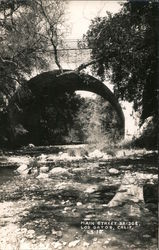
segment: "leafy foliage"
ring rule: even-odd
[[[47,103],[40,103],[37,101],[33,102],[31,106],[26,108],[26,114],[29,113],[24,117],[27,117],[23,120],[24,126],[29,132],[28,136],[29,136],[28,140],[36,145],[49,145],[54,144],[69,143],[70,141],[69,133],[74,123],[74,119],[82,102],[82,99],[74,93],[69,93],[65,92],[57,95],[53,99]],[[27,118],[30,117],[30,119]]]
[[[157,83],[156,79],[157,51],[156,32],[155,13],[157,6],[154,2],[146,1],[131,1],[124,4],[120,12],[114,15],[107,13],[106,17],[98,17],[93,20],[86,35],[83,37],[88,46],[92,48],[92,51],[91,55],[93,60],[98,60],[93,64],[92,69],[99,76],[103,79],[108,77],[114,85],[114,92],[117,97],[134,103],[135,110],[142,111],[142,120],[149,116],[157,113]]]
[[[97,99],[84,98],[74,93],[69,93],[65,92],[65,93],[56,94],[56,98],[52,98],[51,102],[45,103],[44,102],[40,103],[37,101],[33,101],[29,108],[27,106],[25,112],[27,112],[23,120],[22,126],[29,132],[26,136],[26,143],[32,143],[36,145],[46,145],[74,143],[84,143],[82,142],[91,143],[106,143],[106,141],[116,141],[118,134],[118,121],[116,113],[114,112],[109,103],[99,96],[95,98]],[[19,144],[24,143],[24,139],[22,136],[22,142],[19,141]]]
[[[62,43],[64,28],[62,29],[64,21],[65,7],[65,2],[57,0],[52,1],[48,0],[47,1],[39,0],[35,1],[31,0],[28,1],[24,0],[17,0],[13,1],[7,0],[1,2],[0,9],[0,25],[1,29],[0,36],[1,43],[0,50],[0,94],[1,92],[0,101],[0,105],[3,110],[7,104],[5,100],[11,97],[18,86],[24,82],[31,74],[35,68],[39,70],[45,70],[48,66],[48,58],[43,53],[50,49],[49,53],[53,55],[54,61],[58,64],[57,46],[61,45]]]
[[[90,98],[83,99],[82,103],[75,117],[73,126],[72,131],[73,129],[74,133],[80,142],[81,141],[89,143],[104,143],[108,142],[108,140],[114,141],[117,139],[118,133],[118,119],[116,114],[113,110],[110,104],[103,99],[102,97],[98,96],[94,99],[90,99]]]

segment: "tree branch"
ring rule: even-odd
[[[72,73],[73,73],[73,72],[78,74],[80,71],[93,64],[101,60],[102,58],[101,57],[96,59],[95,59],[88,62],[80,65],[80,66],[73,70],[68,70],[70,71],[63,72],[56,77],[59,77],[64,75],[68,75]]]
[[[44,8],[42,0],[39,1],[41,2],[36,1],[37,4],[39,5],[43,15],[46,21],[49,25],[49,28],[51,32],[51,38],[50,36],[49,38],[53,47],[54,52],[54,56],[55,62],[57,66],[61,72],[62,74],[63,72],[62,66],[61,66],[59,61],[58,54],[57,46],[54,42],[53,40],[54,34],[53,29],[53,25],[51,21]],[[48,36],[49,36],[49,32],[48,31]],[[56,37],[57,39],[57,35],[56,33]]]
[[[75,71],[79,71],[78,72],[93,64],[101,60],[102,58],[101,57],[90,61],[86,63],[84,63],[79,66],[75,69]]]
[[[51,40],[54,50],[55,62],[62,74],[63,72],[63,70],[59,62],[58,58],[58,54],[56,44],[55,46],[52,40],[54,39],[51,39]]]
[[[7,59],[3,59],[0,55],[0,59],[3,63],[7,63],[12,64],[17,67],[18,66],[17,63],[16,63],[13,61]]]

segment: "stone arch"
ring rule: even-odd
[[[71,71],[65,70],[62,75],[58,70],[53,70],[55,71],[44,72],[32,78],[28,81],[21,87],[19,88],[10,101],[8,108],[9,118],[10,124],[9,135],[10,143],[14,145],[18,139],[19,135],[24,136],[26,131],[21,125],[25,115],[23,111],[23,107],[28,105],[36,99],[39,103],[48,98],[48,99],[55,98],[59,93],[67,91],[72,92],[79,90],[83,90],[95,93],[99,95],[109,102],[117,113],[120,122],[119,129],[121,137],[125,136],[124,135],[125,124],[125,120],[123,112],[121,107],[114,95],[109,89],[106,85],[99,80],[87,74],[83,73],[79,73],[75,71]]]

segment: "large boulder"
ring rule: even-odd
[[[157,148],[158,128],[157,130],[157,120],[151,116],[146,119],[145,120],[141,127],[140,127],[138,135],[136,137],[133,142],[133,145],[138,147],[153,148]]]

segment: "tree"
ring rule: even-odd
[[[58,68],[59,68],[62,74],[63,70],[62,67],[60,63],[60,62],[58,49],[62,47],[63,47],[63,39],[67,29],[65,25],[65,12],[67,1],[61,0],[35,0],[34,2],[33,0],[31,5],[33,9],[33,12],[37,14],[37,17],[39,25],[42,28],[40,33],[42,37],[44,37],[46,43],[45,46],[52,52],[53,56],[53,57]]]
[[[0,50],[0,125],[0,138],[1,144],[6,142],[6,131],[8,126],[7,113],[8,112],[7,108],[9,101],[19,86],[20,87],[30,77],[35,68],[39,71],[45,71],[49,66],[49,62],[48,58],[51,54],[53,59],[51,63],[55,62],[62,72],[57,49],[61,46],[64,32],[64,26],[63,28],[64,21],[66,1],[54,0],[36,0],[38,1],[30,0],[0,0],[0,43],[1,41]],[[19,111],[20,109],[18,104],[14,104]]]
[[[30,143],[30,142],[36,145],[50,145],[55,144],[66,143],[70,142],[69,133],[74,123],[74,119],[82,102],[81,98],[74,93],[68,92],[61,92],[55,90],[52,94],[51,98],[45,96],[38,98],[30,97],[32,98],[28,106],[28,102],[22,102],[20,106],[22,110],[22,118],[18,124],[22,124],[20,128],[23,128],[28,132],[24,134],[19,134],[17,133],[16,137],[16,141],[14,145],[18,146]],[[14,117],[12,114],[12,121],[14,124]]]
[[[0,72],[1,76],[0,85],[0,90],[4,97],[10,98],[13,94],[19,84],[22,84],[24,80],[27,76],[31,74],[32,70],[36,63],[40,66],[44,65],[44,61],[41,55],[37,54],[37,50],[41,47],[40,37],[36,33],[36,25],[35,18],[33,14],[29,9],[27,5],[22,5],[22,1],[8,1],[1,2],[0,8],[0,12],[1,18],[0,22],[1,30],[1,36],[0,59],[0,66],[1,70]]]
[[[157,81],[156,77],[157,61],[157,55],[156,26],[155,19],[156,11],[158,8],[158,4],[151,1],[131,1],[124,3],[120,12],[114,15],[107,13],[106,17],[98,17],[93,20],[86,35],[83,37],[88,46],[92,48],[91,55],[93,62],[92,69],[102,79],[109,78],[114,85],[114,91],[116,96],[121,99],[133,102],[135,110],[141,111],[141,119],[142,121],[149,116],[156,116],[157,112]]]
[[[97,95],[95,99],[86,98],[82,100],[81,99],[81,104],[74,118],[73,126],[72,129],[74,130],[74,134],[75,134],[79,141],[84,142],[93,143],[104,144],[109,141],[110,142],[111,140],[111,142],[116,140],[118,135],[118,119],[116,113],[113,109],[111,105],[101,97]]]
[[[55,62],[60,70],[62,71],[57,50],[59,46],[62,46],[64,30],[63,23],[64,25],[65,8],[66,2],[58,0],[35,0],[37,1],[29,0],[7,0],[1,1],[0,8],[0,25],[1,29],[0,36],[1,43],[0,50],[0,77],[1,109],[4,109],[6,102],[5,100],[11,97],[18,86],[24,82],[31,74],[34,68],[41,70],[48,68],[48,59],[45,54],[46,52],[52,54]],[[52,47],[50,50],[50,44]]]

